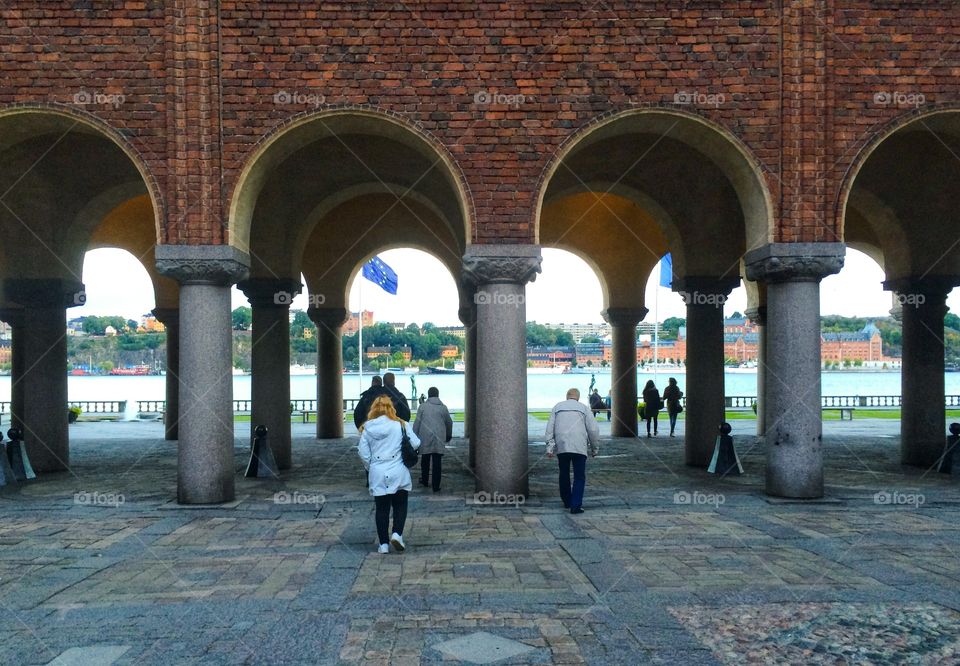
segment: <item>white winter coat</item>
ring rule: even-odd
[[[412,481],[408,468],[403,464],[401,452],[402,433],[400,421],[395,421],[384,415],[365,422],[358,447],[358,452],[368,473],[370,495],[379,496],[393,494],[400,490],[412,490]],[[417,450],[421,442],[409,424],[404,424],[412,445]]]

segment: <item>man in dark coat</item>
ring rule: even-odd
[[[395,376],[391,373],[386,373],[381,381],[381,376],[374,376],[371,382],[371,387],[362,393],[355,408],[354,417],[355,425],[359,431],[366,419],[371,406],[376,398],[383,394],[390,397],[399,418],[409,423],[411,415],[407,399],[395,388]]]

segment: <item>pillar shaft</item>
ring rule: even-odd
[[[766,327],[765,435],[766,451],[766,492],[771,495],[794,498],[817,498],[822,496],[824,486],[822,445],[819,281],[826,275],[838,272],[843,264],[844,245],[834,243],[808,243],[786,244],[777,243],[749,252],[746,258],[748,279],[766,281],[767,320]]]
[[[179,426],[179,310],[172,308],[158,308],[153,311],[156,318],[164,325],[166,334],[166,362],[164,423],[166,440],[178,440]]]
[[[157,266],[160,273],[176,279],[181,285],[179,294],[180,328],[180,353],[179,394],[182,400],[178,448],[178,502],[188,504],[207,504],[228,502],[234,499],[235,454],[234,450],[232,364],[232,327],[230,285],[246,273],[248,258],[231,246],[184,246],[162,245],[156,248]]]
[[[290,374],[289,305],[295,295],[299,293],[301,286],[298,281],[287,279],[248,279],[237,284],[247,297],[252,309],[251,356],[251,409],[250,436],[252,441],[254,429],[261,424],[268,428],[267,440],[279,470],[290,469],[292,462],[292,445],[290,409]]]
[[[616,437],[636,437],[638,432],[638,407],[636,327],[647,313],[646,308],[621,308],[611,307],[603,312],[603,317],[611,326],[611,418],[611,436]]]
[[[760,306],[746,311],[746,315],[757,327],[758,332],[757,355],[757,408],[756,412],[757,420],[756,432],[757,436],[763,436],[765,432],[765,384],[767,371],[766,366],[766,306]]]
[[[475,300],[477,316],[476,425],[476,461],[477,489],[485,492],[519,495],[527,495],[529,462],[527,428],[526,354],[525,285],[538,272],[541,260],[538,247],[521,245],[507,246],[473,246],[464,259],[465,277],[476,286]]]
[[[317,418],[316,435],[318,439],[327,439],[342,438],[344,433],[342,336],[342,326],[347,321],[349,314],[345,308],[310,308],[309,315],[317,326]]]
[[[476,469],[476,379],[477,365],[476,361],[477,353],[476,306],[472,303],[461,307],[459,313],[461,321],[465,327],[464,376],[464,422],[465,434],[468,444],[468,463],[471,469]]]
[[[687,307],[686,329],[687,339],[686,375],[685,460],[688,466],[707,467],[711,460],[719,426],[725,419],[725,399],[723,317],[723,309],[727,296],[740,280],[738,278],[689,277],[675,282],[675,289],[681,292]]]
[[[898,300],[902,305],[902,353],[901,460],[903,464],[927,468],[936,464],[942,454],[945,435],[944,318],[947,310],[945,301],[951,285],[936,285],[930,279],[897,283]]]
[[[83,303],[83,285],[77,282],[58,279],[15,279],[4,282],[7,299],[22,305],[22,330],[14,341],[17,349],[12,363],[18,378],[14,379],[19,390],[13,393],[13,409],[18,412],[32,466],[37,473],[62,471],[69,469],[69,435],[67,417],[68,390],[67,371],[66,308]]]
[[[23,428],[22,416],[24,407],[24,385],[22,381],[25,368],[24,359],[24,345],[23,310],[19,308],[0,309],[0,319],[8,323],[11,328],[11,402],[8,427],[16,427]]]

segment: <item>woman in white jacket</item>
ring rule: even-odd
[[[376,398],[371,407],[367,420],[362,426],[358,452],[367,471],[370,494],[374,496],[376,507],[376,524],[380,546],[379,553],[388,553],[390,543],[399,552],[405,548],[402,536],[407,512],[408,492],[413,489],[410,472],[403,462],[401,451],[402,434],[404,428],[414,449],[420,448],[420,441],[413,429],[399,418],[389,396],[384,395]],[[393,529],[388,538],[388,528],[391,508],[393,512]]]

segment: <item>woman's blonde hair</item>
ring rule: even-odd
[[[396,421],[400,421],[390,397],[385,395],[381,395],[375,399],[368,413],[367,420],[372,420],[381,416],[385,415],[392,420]]]

